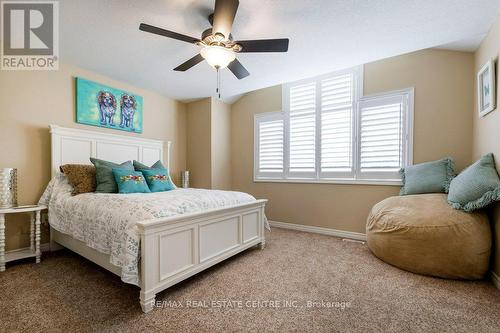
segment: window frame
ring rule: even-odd
[[[356,67],[282,85],[282,111],[254,114],[254,182],[312,183],[339,184],[395,185],[401,185],[401,177],[383,173],[379,174],[362,174],[360,170],[359,152],[360,138],[360,108],[363,103],[385,98],[392,98],[403,95],[406,100],[406,117],[404,121],[405,141],[403,145],[403,167],[413,164],[413,135],[414,113],[414,87],[368,95],[363,95],[364,71],[363,66]],[[325,79],[349,73],[352,73],[354,78],[353,106],[352,113],[353,120],[352,124],[352,172],[321,172],[321,82]],[[290,114],[289,107],[290,87],[312,82],[316,82],[316,108],[315,169],[314,173],[301,174],[297,172],[290,173],[289,167],[290,149],[289,135],[290,131]],[[283,120],[284,129],[283,138],[283,173],[278,176],[259,173],[258,148],[259,144],[258,122],[267,120],[279,119]]]

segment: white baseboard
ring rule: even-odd
[[[362,233],[353,232],[321,227],[301,225],[302,224],[295,224],[283,222],[273,221],[269,220],[269,224],[274,227],[301,231],[321,234],[339,237],[344,238],[353,239],[362,241],[366,241],[366,234]]]
[[[492,271],[491,274],[491,279],[493,283],[496,287],[496,288],[500,290],[500,277]]]

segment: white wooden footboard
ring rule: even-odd
[[[258,200],[254,202],[229,208],[220,209],[162,219],[145,221],[137,223],[141,237],[141,282],[140,303],[144,312],[149,312],[154,308],[155,294],[175,284],[248,248],[260,243],[262,248],[265,244],[264,231],[264,208],[267,200]]]

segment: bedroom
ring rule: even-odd
[[[500,52],[500,3],[494,0],[468,1],[309,1],[127,1],[37,1],[35,8],[29,1],[2,1],[2,54],[0,74],[0,199],[0,331],[124,331],[131,330],[194,331],[498,331],[500,324],[500,196],[499,163],[498,59]],[[177,67],[200,52],[190,64]],[[250,43],[264,38],[277,41]]]

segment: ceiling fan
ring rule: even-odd
[[[236,53],[265,52],[288,52],[289,39],[285,38],[281,39],[245,40],[234,41],[231,34],[231,30],[239,4],[239,0],[216,0],[214,13],[209,16],[208,19],[212,27],[203,32],[200,39],[181,34],[143,23],[140,24],[139,29],[143,31],[171,38],[201,46],[200,53],[173,69],[176,71],[185,71],[205,60],[213,67],[218,70],[227,67],[238,79],[242,79],[246,77],[250,74],[240,62],[236,58]]]

